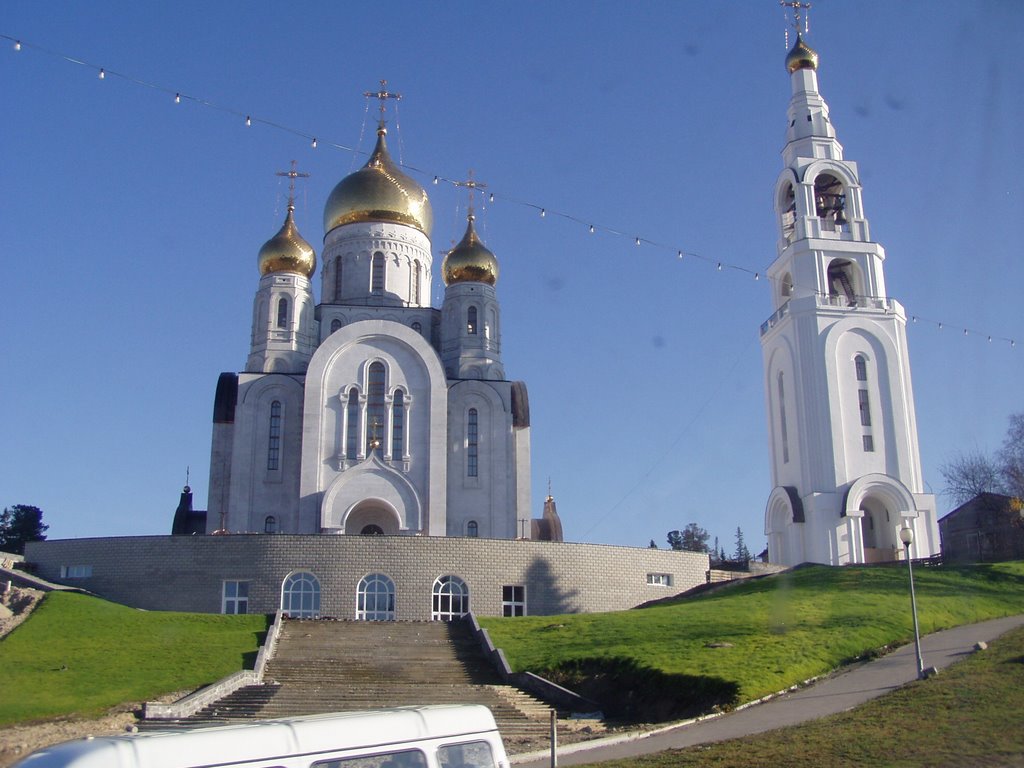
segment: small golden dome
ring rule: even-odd
[[[818,66],[818,53],[804,43],[800,35],[798,34],[795,44],[786,57],[786,65],[787,71],[791,74],[800,69],[809,69],[816,70]]]
[[[462,240],[446,256],[442,265],[442,275],[445,285],[464,282],[482,282],[494,286],[500,273],[497,259],[493,253],[483,245],[476,233],[474,225],[475,217],[470,213],[466,232]]]
[[[299,233],[295,225],[293,217],[294,205],[290,203],[285,221],[279,232],[262,246],[258,255],[258,265],[261,276],[277,272],[295,272],[303,274],[308,278],[312,276],[316,268],[316,256],[313,248]]]
[[[387,221],[413,226],[429,237],[432,225],[432,209],[425,190],[415,181],[401,171],[389,156],[385,140],[386,131],[382,126],[378,131],[378,140],[374,151],[366,165],[337,184],[328,198],[324,212],[324,229],[326,234],[336,227],[356,222]]]

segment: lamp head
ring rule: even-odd
[[[899,532],[899,538],[905,546],[909,548],[913,541],[913,529],[909,527],[902,527]]]

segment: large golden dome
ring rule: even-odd
[[[295,272],[303,274],[308,278],[312,276],[316,268],[316,256],[313,248],[299,233],[295,225],[293,217],[294,205],[289,203],[286,219],[280,231],[262,246],[258,255],[258,265],[261,276],[277,272]]]
[[[354,222],[387,221],[413,226],[429,237],[432,226],[432,210],[425,190],[416,182],[400,170],[390,157],[385,140],[386,131],[382,126],[378,131],[378,139],[374,152],[364,167],[340,181],[328,197],[324,212],[324,229],[326,234],[336,227]]]
[[[795,44],[786,57],[786,65],[787,71],[791,74],[800,69],[809,69],[816,70],[818,65],[818,53],[804,42],[798,33]]]
[[[498,261],[494,254],[484,246],[477,235],[474,225],[474,216],[470,213],[466,232],[462,240],[445,257],[442,267],[442,275],[445,285],[463,282],[481,282],[495,286],[499,273]]]

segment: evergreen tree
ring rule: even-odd
[[[45,532],[50,527],[42,523],[42,510],[34,506],[18,504],[3,510],[0,514],[0,551],[18,554],[23,554],[26,543],[30,541],[41,541],[46,539]]]
[[[745,562],[751,560],[751,555],[744,542],[744,537],[741,529],[738,525],[736,532],[736,549],[734,555],[734,560],[741,562]]]
[[[649,544],[649,548],[654,549],[658,549],[657,545],[653,539],[651,539]]]

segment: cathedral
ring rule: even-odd
[[[779,235],[776,258],[768,272],[774,312],[761,327],[772,485],[764,516],[770,562],[791,565],[809,561],[834,565],[891,561],[901,557],[900,528],[914,529],[914,557],[925,557],[940,552],[935,496],[924,492],[903,306],[888,296],[884,272],[885,250],[871,239],[856,162],[846,161],[817,82],[818,54],[799,37],[785,60],[792,86],[782,170],[775,185],[774,200]]]
[[[400,169],[389,155],[383,116],[369,162],[337,183],[325,204],[320,301],[316,302],[311,281],[317,266],[316,252],[296,229],[292,196],[282,228],[258,251],[259,282],[253,304],[251,341],[244,373],[221,373],[216,389],[206,532],[416,535],[502,539],[530,538],[530,419],[526,384],[506,380],[501,354],[501,312],[497,294],[499,262],[478,237],[471,208],[464,237],[444,258],[441,271],[446,288],[441,309],[432,308],[431,204],[424,189]]]

